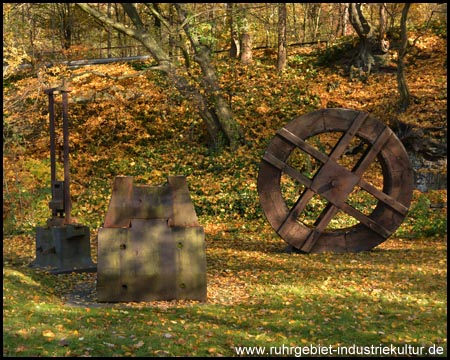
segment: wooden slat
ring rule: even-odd
[[[311,185],[312,181],[298,171],[282,161],[273,155],[273,154],[266,152],[264,155],[263,160],[264,160],[273,166],[287,174],[297,180],[302,184],[309,188]]]
[[[391,233],[391,232],[386,229],[382,226],[378,224],[374,221],[362,213],[352,207],[346,203],[344,203],[340,205],[340,209],[347,213],[349,215],[360,221],[361,223],[370,229],[377,233],[384,238],[390,237]]]
[[[344,152],[353,137],[354,137],[366,118],[368,117],[368,113],[361,112],[353,121],[352,124],[341,138],[335,147],[332,151],[329,157],[333,160],[337,161]]]
[[[291,143],[307,153],[323,163],[324,163],[328,160],[328,156],[315,148],[288,130],[283,128],[276,132],[280,136]]]
[[[313,232],[312,231],[301,248],[301,250],[309,253],[329,223],[337,212],[338,208],[330,203],[329,203],[317,220],[317,224]]]
[[[386,127],[383,131],[378,137],[374,144],[370,148],[363,156],[354,167],[353,173],[360,177],[366,169],[367,169],[378,154],[391,135],[393,131]]]
[[[358,184],[360,187],[372,195],[398,212],[402,215],[407,215],[408,208],[399,202],[391,196],[379,190],[368,182],[361,178]]]
[[[292,219],[293,221],[297,220],[301,213],[315,193],[311,190],[310,189],[306,189],[297,200],[295,204],[291,209],[288,215],[280,226],[277,230],[277,233],[281,234],[285,231],[284,227],[289,225]]]

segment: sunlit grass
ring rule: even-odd
[[[336,346],[394,344],[411,344],[419,346],[439,345],[446,349],[446,244],[440,239],[418,239],[413,241],[389,240],[374,251],[355,254],[285,254],[281,250],[283,242],[275,239],[265,224],[251,229],[243,229],[245,236],[240,236],[240,232],[218,231],[207,235],[208,287],[208,299],[206,303],[190,302],[168,302],[109,304],[81,303],[77,306],[65,303],[66,296],[79,284],[88,283],[95,287],[95,274],[69,274],[57,276],[28,268],[25,263],[4,266],[4,355],[11,356],[210,356],[234,356],[234,346],[270,346],[319,344]],[[24,260],[34,255],[23,256],[21,245],[34,239],[13,238],[15,246],[6,238],[4,252],[6,260],[21,256]]]

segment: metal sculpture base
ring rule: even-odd
[[[45,268],[49,269],[51,273],[56,274],[75,272],[96,272],[96,266],[91,260],[90,237],[89,227],[76,224],[63,224],[59,226],[36,227],[36,257],[29,267],[38,268]]]
[[[166,219],[132,219],[130,228],[100,228],[98,235],[98,264],[99,268],[97,286],[98,302],[117,302],[185,299],[202,301],[206,300],[206,265],[204,251],[204,233],[202,227],[169,227]]]

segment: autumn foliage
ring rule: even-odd
[[[288,67],[282,74],[276,71],[274,59],[256,51],[253,64],[244,65],[237,60],[215,58],[222,88],[226,93],[236,119],[244,130],[247,143],[232,153],[225,151],[217,152],[208,146],[206,130],[191,102],[180,95],[160,72],[149,70],[150,62],[118,63],[72,69],[59,65],[30,74],[12,76],[4,82],[3,204],[4,232],[4,356],[165,356],[169,355],[232,356],[236,345],[282,345],[301,346],[307,344],[346,345],[411,344],[419,346],[439,345],[446,348],[446,205],[430,208],[429,204],[446,204],[446,189],[423,195],[416,190],[409,217],[395,235],[372,252],[357,254],[290,255],[283,252],[285,244],[268,225],[259,206],[256,184],[259,163],[268,143],[278,129],[295,117],[319,108],[342,107],[367,111],[389,125],[397,121],[423,128],[445,128],[447,107],[446,44],[443,38],[430,34],[419,39],[407,57],[407,80],[414,100],[406,112],[399,113],[394,63],[373,73],[367,82],[348,78],[344,52],[333,54],[331,49],[312,47],[288,48]],[[60,85],[63,78],[70,79],[71,91],[69,95],[71,190],[73,205],[72,215],[91,229],[92,255],[96,261],[96,232],[104,220],[114,177],[120,175],[133,176],[137,184],[165,184],[167,175],[185,175],[199,220],[206,233],[208,272],[208,300],[206,304],[184,303],[119,304],[99,306],[95,300],[95,274],[70,274],[56,277],[26,267],[34,256],[34,229],[50,217],[50,166],[47,101],[44,89]],[[62,178],[62,166],[59,162],[58,175]]]

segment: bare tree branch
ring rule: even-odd
[[[169,57],[162,49],[157,42],[148,32],[144,31],[144,28],[142,24],[142,20],[136,18],[131,20],[139,27],[137,29],[133,29],[120,22],[116,21],[85,3],[76,3],[80,8],[98,20],[129,36],[139,40],[152,55],[162,66],[166,66],[168,69],[171,66]],[[133,17],[140,17],[132,6],[125,6],[130,4],[124,4],[124,8],[126,8],[131,12]]]

